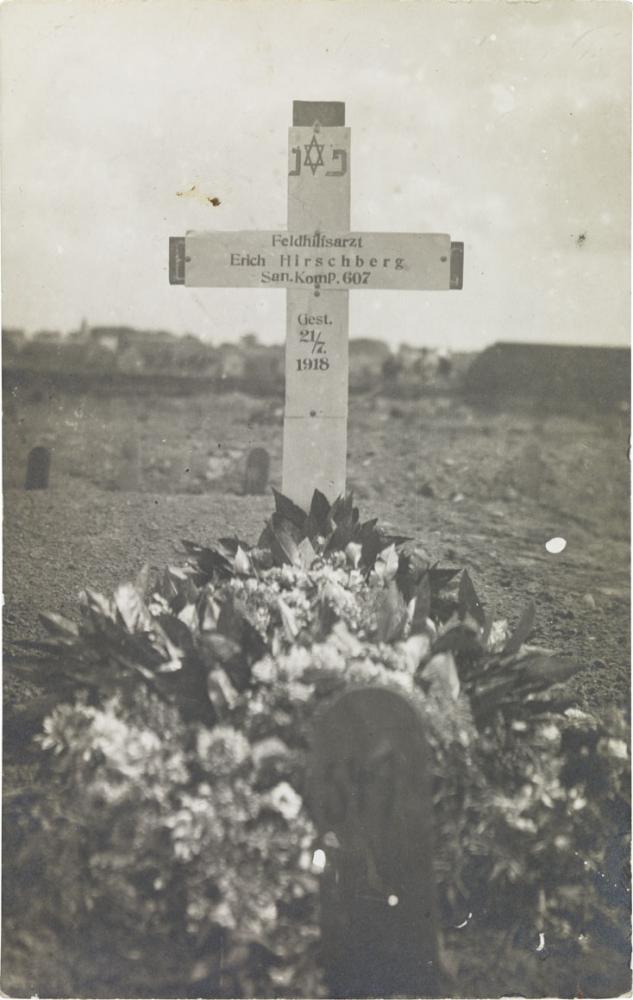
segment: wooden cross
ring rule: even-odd
[[[345,492],[348,400],[348,291],[358,289],[398,289],[443,290],[462,288],[463,243],[452,243],[449,235],[433,234],[350,232],[350,129],[346,127],[344,102],[293,102],[293,124],[289,131],[288,222],[287,231],[190,232],[184,237],[170,237],[170,283],[198,287],[252,287],[286,289],[287,319],[282,491],[306,510],[316,487],[332,501]]]

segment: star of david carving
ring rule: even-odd
[[[308,166],[311,170],[314,176],[319,166],[324,166],[323,156],[324,144],[318,144],[316,134],[314,134],[310,143],[308,144],[304,144],[305,154],[304,166]],[[312,153],[316,153],[317,158],[315,162],[312,157]]]

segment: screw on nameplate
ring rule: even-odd
[[[461,290],[463,286],[464,242],[451,242],[450,277],[450,286],[451,290]]]
[[[322,712],[315,725],[309,771],[309,804],[318,829],[317,870],[321,881],[322,947],[330,995],[338,997],[390,996],[395,995],[442,996],[443,973],[440,967],[433,862],[432,800],[428,750],[421,717],[405,697],[390,690],[370,688],[346,692]]]
[[[173,285],[185,285],[185,237],[169,237],[169,283]]]

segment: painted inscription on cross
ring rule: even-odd
[[[259,287],[286,290],[287,316],[282,491],[307,510],[315,487],[332,501],[345,492],[348,400],[348,292],[355,289],[436,290],[462,288],[463,244],[453,243],[447,234],[350,232],[350,129],[346,127],[344,102],[293,102],[293,124],[289,131],[288,218],[286,231],[192,232],[170,239],[170,283],[196,287]]]

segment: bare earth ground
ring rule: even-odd
[[[614,705],[629,707],[629,505],[628,420],[623,414],[583,420],[571,417],[477,412],[456,399],[436,397],[410,401],[363,396],[351,398],[347,473],[364,517],[373,517],[414,537],[443,565],[467,566],[487,609],[515,623],[528,599],[535,600],[538,615],[534,642],[556,648],[583,665],[571,683],[581,706],[600,712]],[[120,581],[134,577],[146,560],[157,567],[185,561],[180,538],[205,542],[233,532],[254,543],[273,506],[272,496],[242,496],[244,465],[249,448],[263,445],[270,452],[272,485],[281,485],[281,401],[257,400],[234,393],[213,396],[116,398],[54,394],[30,400],[19,394],[5,399],[4,460],[4,648],[19,639],[43,635],[37,612],[51,609],[76,617],[78,592],[85,586],[109,593]],[[23,490],[27,454],[36,443],[53,449],[49,490]],[[5,670],[4,691],[5,712],[32,695]],[[19,760],[6,758],[4,772],[5,792],[30,780]],[[3,988],[18,996],[27,981],[3,964]],[[556,535],[568,541],[562,554],[549,555],[544,543]]]
[[[351,399],[347,475],[365,517],[375,516],[417,538],[441,563],[468,567],[488,609],[513,621],[530,597],[538,607],[536,642],[552,645],[579,660],[584,668],[574,681],[580,702],[593,709],[629,704],[629,514],[628,421],[623,415],[581,420],[574,417],[478,413],[455,399],[438,397],[405,402],[361,395]],[[181,537],[203,542],[233,531],[253,543],[272,508],[272,496],[241,496],[244,463],[249,447],[265,446],[271,454],[271,484],[281,485],[281,402],[254,399],[233,393],[213,396],[120,398],[56,395],[36,401],[10,400],[4,432],[4,629],[5,643],[40,634],[37,611],[56,610],[74,616],[79,590],[87,586],[106,591],[137,572],[145,560],[157,566],[182,561]],[[51,482],[48,491],[23,491],[24,475],[29,448],[42,442],[52,448]],[[567,539],[563,553],[550,556],[544,543],[555,535]],[[4,689],[10,702],[13,680],[7,675]]]

